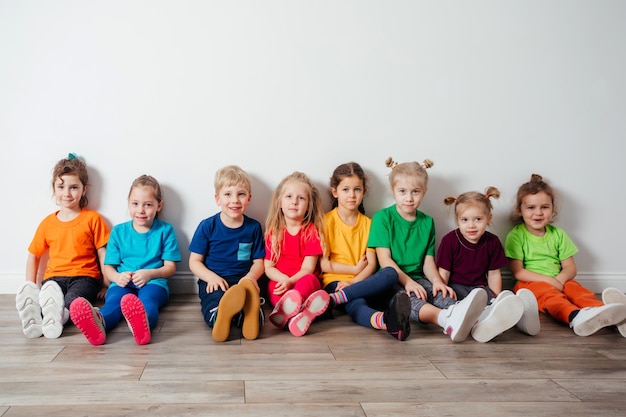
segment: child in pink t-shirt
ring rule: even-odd
[[[321,287],[318,261],[323,252],[322,246],[323,212],[319,191],[306,175],[300,172],[295,172],[283,179],[274,192],[266,224],[266,245],[265,274],[269,278],[268,291],[269,299],[274,308],[268,319],[279,328],[287,328],[295,337],[304,335],[315,318],[325,312],[329,304],[329,296]]]

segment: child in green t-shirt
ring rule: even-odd
[[[487,303],[487,292],[481,288],[474,289],[463,301],[457,302],[455,291],[445,284],[440,275],[434,259],[435,249],[435,230],[433,217],[417,210],[427,190],[428,176],[426,169],[433,165],[432,161],[426,160],[423,165],[416,162],[398,164],[390,158],[385,163],[392,169],[389,176],[390,186],[395,202],[392,206],[385,208],[374,214],[367,246],[375,248],[380,267],[392,267],[398,272],[399,282],[410,297],[411,303],[411,319],[426,324],[440,325],[455,343],[465,340]]]

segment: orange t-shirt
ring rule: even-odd
[[[96,250],[106,245],[109,235],[109,229],[101,216],[95,211],[83,209],[77,217],[67,222],[60,221],[57,217],[57,212],[48,215],[40,224],[28,249],[34,256],[42,256],[48,249],[49,253],[49,260],[44,275],[44,279],[52,277],[65,277],[88,276],[99,279],[101,275]]]

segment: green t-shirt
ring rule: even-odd
[[[380,247],[390,249],[392,258],[401,270],[415,280],[424,278],[423,267],[424,260],[427,255],[435,256],[435,225],[432,217],[418,210],[416,214],[416,219],[412,221],[405,220],[397,211],[396,206],[392,205],[374,214],[367,246],[374,248]]]
[[[508,258],[522,261],[525,269],[544,275],[554,277],[558,275],[562,269],[561,261],[571,257],[579,251],[573,242],[562,229],[551,225],[547,225],[545,235],[540,237],[532,234],[526,229],[525,224],[519,224],[513,228],[506,237],[505,246],[505,253]]]

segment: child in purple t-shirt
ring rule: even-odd
[[[440,274],[444,280],[456,292],[458,299],[463,299],[473,288],[484,288],[493,299],[472,329],[472,337],[479,342],[487,342],[517,324],[520,329],[531,335],[539,333],[539,323],[537,303],[531,291],[519,291],[517,295],[508,290],[502,290],[502,279],[500,269],[508,264],[501,242],[497,236],[486,230],[492,219],[492,206],[490,198],[499,198],[500,194],[497,188],[489,187],[484,194],[476,192],[466,192],[456,198],[448,196],[444,201],[445,205],[455,205],[455,216],[458,227],[443,237],[437,255],[437,262]]]

